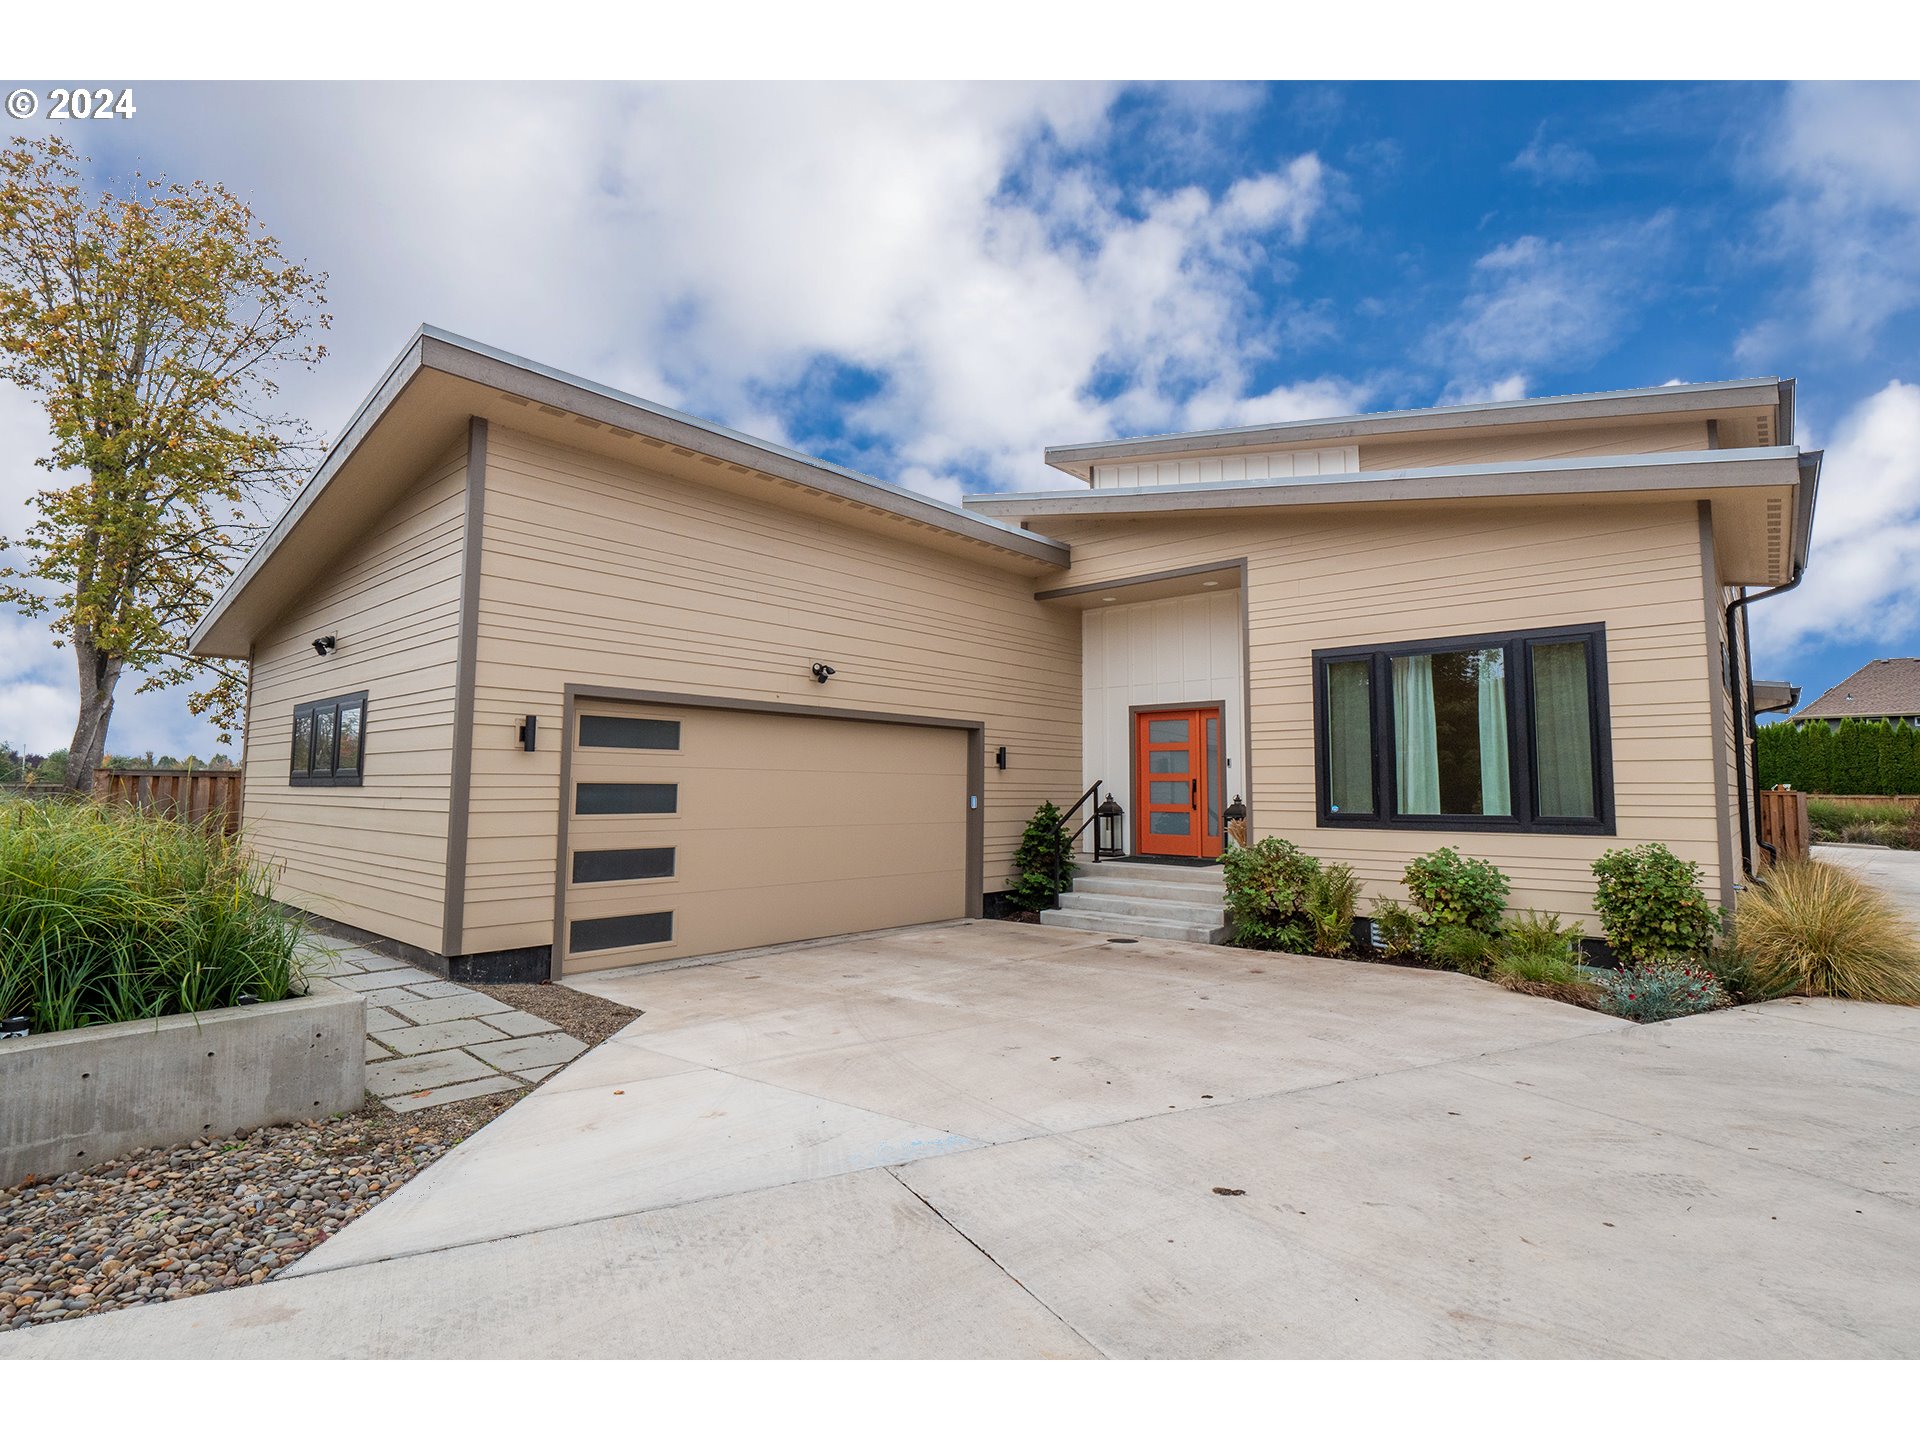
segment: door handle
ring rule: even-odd
[[[1197,777],[1190,778],[1190,808],[1197,810]]]

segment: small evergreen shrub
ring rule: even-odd
[[[1607,972],[1600,981],[1601,1007],[1607,1013],[1638,1022],[1649,1023],[1695,1014],[1725,1006],[1731,1002],[1720,982],[1702,965],[1673,957],[1654,957],[1620,970]]]
[[[1044,802],[1027,824],[1014,858],[1014,881],[1008,892],[1009,901],[1018,909],[1035,912],[1053,908],[1062,889],[1071,888],[1071,880],[1077,868],[1072,860],[1062,814],[1053,802]]]
[[[1352,928],[1359,896],[1359,884],[1351,867],[1340,862],[1321,866],[1309,880],[1303,907],[1312,926],[1314,954],[1335,957],[1347,955],[1352,949]]]
[[[1699,865],[1679,860],[1665,845],[1649,842],[1637,847],[1607,851],[1591,868],[1598,881],[1595,902],[1610,947],[1624,964],[1632,965],[1664,956],[1700,957],[1706,951],[1719,924],[1719,911],[1709,905],[1699,884]]]
[[[1388,899],[1377,903],[1370,918],[1376,928],[1382,954],[1388,959],[1399,960],[1411,958],[1418,952],[1419,942],[1417,919],[1414,913],[1395,901]]]
[[[1223,857],[1227,906],[1236,944],[1254,948],[1306,953],[1312,949],[1316,927],[1306,909],[1320,863],[1286,839],[1268,835],[1250,846],[1233,849]]]
[[[1438,929],[1463,926],[1491,938],[1498,936],[1510,886],[1508,879],[1495,865],[1460,855],[1448,846],[1411,861],[1402,876],[1421,918],[1418,923],[1424,945]]]

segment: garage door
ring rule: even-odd
[[[967,914],[968,759],[971,731],[731,710],[582,701],[574,718],[562,934],[562,970],[570,973],[957,917]]]

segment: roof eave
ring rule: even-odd
[[[421,371],[431,370],[760,470],[837,499],[849,500],[1027,559],[1062,568],[1070,563],[1070,547],[991,517],[913,493],[812,456],[653,403],[427,325],[421,325],[361,404],[323,460],[195,627],[187,646],[200,657],[244,658],[247,648],[241,636],[220,633],[237,600],[264,572],[334,477]]]
[[[962,503],[984,514],[1028,520],[1049,517],[1430,500],[1496,498],[1793,483],[1781,468],[1804,459],[1789,446],[1748,449],[1640,454],[1356,473],[1324,480],[1262,480],[969,496]]]
[[[1043,454],[1047,465],[1086,481],[1093,463],[1180,455],[1197,451],[1243,450],[1278,444],[1303,444],[1318,440],[1350,440],[1413,433],[1665,414],[1682,415],[1749,404],[1781,406],[1783,436],[1790,439],[1792,381],[1760,377],[1748,379],[1397,411],[1148,436],[1048,447]]]

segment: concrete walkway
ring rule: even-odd
[[[1920,852],[1900,850],[1871,846],[1822,845],[1813,847],[1813,858],[1850,868],[1879,888],[1911,918],[1916,928],[1920,928]]]
[[[580,1041],[563,1033],[552,1022],[517,1009],[477,991],[346,941],[315,937],[327,958],[308,969],[337,985],[363,993],[367,1001],[366,1080],[368,1091],[393,1111],[406,1112],[430,1108],[477,1096],[536,1085],[588,1048]]]
[[[584,987],[646,1010],[625,1032],[580,1059],[278,1280],[258,1287],[28,1330],[0,1339],[0,1356],[1262,1357],[1913,1356],[1920,1353],[1920,1011],[1797,1001],[1641,1027],[1453,975],[978,922],[834,942],[679,970],[597,977]]]

